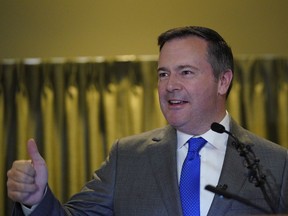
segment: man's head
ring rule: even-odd
[[[196,135],[206,132],[210,127],[211,123],[221,121],[225,115],[226,105],[226,97],[230,89],[233,76],[233,57],[230,49],[220,35],[214,31],[203,27],[184,27],[170,30],[160,35],[158,41],[160,48],[160,52],[158,64],[158,89],[161,108],[166,120],[175,128],[183,132]]]
[[[158,44],[160,51],[166,42],[176,39],[194,36],[201,38],[207,41],[208,45],[207,54],[208,61],[212,66],[215,78],[218,79],[221,72],[225,71],[230,70],[234,73],[234,63],[233,54],[231,49],[223,38],[215,31],[209,28],[197,26],[188,26],[186,27],[182,27],[171,29],[161,34],[158,38]],[[227,98],[232,86],[232,81],[227,94]]]

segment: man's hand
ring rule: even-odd
[[[48,173],[45,161],[39,153],[37,146],[34,140],[30,139],[27,143],[27,147],[28,153],[31,159],[32,160],[20,160],[14,161],[11,169],[7,173],[8,180],[7,181],[8,196],[14,201],[19,202],[25,205],[31,206],[36,204],[40,202],[43,196],[44,191],[47,185],[48,179]]]

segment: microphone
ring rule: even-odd
[[[266,177],[260,173],[259,164],[260,160],[257,158],[250,145],[246,145],[240,142],[236,136],[235,136],[230,132],[226,130],[224,126],[218,123],[215,122],[211,124],[211,129],[216,132],[219,133],[225,133],[227,134],[233,139],[232,144],[236,149],[239,153],[241,157],[244,157],[246,164],[245,164],[249,171],[249,180],[250,182],[254,182],[257,187],[264,184],[263,179]]]
[[[266,214],[269,214],[270,212],[260,206],[257,205],[244,198],[234,194],[227,192],[226,190],[220,189],[211,185],[207,185],[206,184],[205,189],[211,192],[221,196],[228,199],[232,199],[237,201],[239,202],[255,208],[261,211]]]
[[[226,130],[224,126],[218,123],[215,122],[211,124],[211,129],[215,132],[219,133],[223,134],[221,133],[225,133],[227,134],[233,138],[233,143],[232,143],[235,147],[238,150],[240,146],[240,144],[243,148],[243,144],[241,143],[240,142],[233,134]]]
[[[211,129],[216,132],[219,133],[224,133],[226,131],[224,126],[218,123],[215,122],[211,124]]]
[[[273,213],[276,213],[276,211],[273,204],[272,205],[272,201],[268,195],[266,189],[265,190],[266,177],[261,171],[259,165],[260,160],[258,159],[252,149],[251,145],[246,145],[240,142],[236,136],[235,136],[230,132],[226,130],[224,126],[218,123],[215,122],[211,124],[211,129],[216,132],[219,133],[225,133],[227,134],[233,139],[232,144],[236,149],[241,157],[244,157],[245,162],[246,162],[245,166],[248,170],[248,179],[250,183],[254,183],[255,186],[260,188],[266,202],[269,206]],[[230,193],[228,197],[232,198],[236,200],[243,202],[242,198],[240,197],[240,201],[239,199],[236,195],[231,195]],[[255,206],[252,204],[254,207],[259,209],[259,207]],[[216,193],[216,189],[213,189],[215,194]],[[245,204],[252,205],[248,203],[247,203]],[[207,187],[211,189],[212,185],[211,187]],[[220,191],[223,192],[223,190]],[[222,195],[225,197],[223,194]]]

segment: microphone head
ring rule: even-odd
[[[215,122],[211,124],[211,129],[215,132],[220,133],[224,133],[226,131],[224,126],[218,123]]]

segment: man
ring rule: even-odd
[[[232,84],[233,74],[233,56],[230,48],[218,33],[208,28],[194,26],[172,29],[160,35],[158,39],[160,50],[158,66],[158,87],[160,103],[162,111],[169,124],[168,126],[141,134],[120,139],[114,144],[109,156],[100,169],[95,172],[93,179],[85,185],[81,192],[74,195],[63,207],[54,196],[47,183],[47,170],[44,159],[40,155],[33,140],[28,141],[28,152],[32,161],[16,161],[8,172],[8,179],[7,184],[9,197],[16,202],[13,215],[22,215],[23,211],[32,215],[109,215],[142,216],[186,215],[186,203],[196,205],[192,208],[197,211],[194,215],[242,215],[272,213],[288,213],[288,158],[287,149],[256,136],[242,128],[231,118],[226,110],[226,100]],[[191,185],[197,185],[195,202],[188,196],[181,194],[188,191],[184,185],[184,167],[186,167],[186,155],[190,154],[190,137],[204,139],[204,146],[200,151],[201,159],[199,167],[200,177],[195,178],[197,183],[191,182]],[[221,191],[230,193],[250,202],[245,204],[236,199],[225,199],[204,189],[206,185],[216,186]],[[233,135],[228,137],[228,133],[216,133],[210,129],[212,122],[220,123]],[[191,172],[196,174],[196,168]]]

